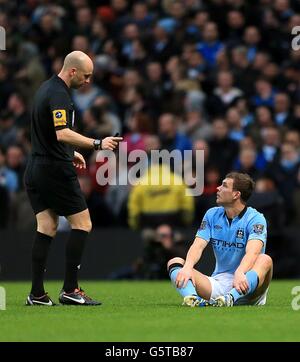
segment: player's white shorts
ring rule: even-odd
[[[208,278],[212,287],[212,291],[211,298],[214,299],[219,296],[227,294],[233,287],[233,283],[234,275],[229,273],[222,273],[209,277]],[[238,305],[265,305],[266,303],[268,288],[263,292],[263,294],[256,297],[254,299],[250,296],[246,296],[239,299],[235,304]]]

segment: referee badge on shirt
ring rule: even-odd
[[[54,110],[53,112],[52,110],[53,116],[54,125],[55,127],[60,126],[65,126],[67,123],[66,111],[64,110]]]

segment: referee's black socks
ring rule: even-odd
[[[65,277],[63,289],[66,293],[74,292],[74,289],[78,288],[78,271],[80,268],[81,259],[84,249],[86,239],[88,235],[88,232],[83,230],[77,229],[72,229],[66,247],[65,273]]]
[[[32,252],[32,285],[31,294],[37,297],[44,295],[45,293],[43,282],[46,263],[49,249],[52,239],[52,237],[37,231],[35,240],[33,245]]]

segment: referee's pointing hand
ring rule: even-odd
[[[123,137],[107,137],[102,140],[101,149],[104,150],[112,150],[112,151],[117,148],[119,141],[120,143],[123,139]]]

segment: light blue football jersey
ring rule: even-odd
[[[214,207],[207,211],[197,232],[196,235],[201,238],[212,244],[213,249],[216,260],[216,264],[215,269],[212,275],[228,272],[233,274],[240,264],[241,261],[245,254],[246,246],[248,240],[255,239],[261,240],[263,244],[262,253],[265,253],[267,234],[267,224],[264,216],[255,209],[251,207],[247,207],[237,216],[230,223],[226,215],[224,207]]]

